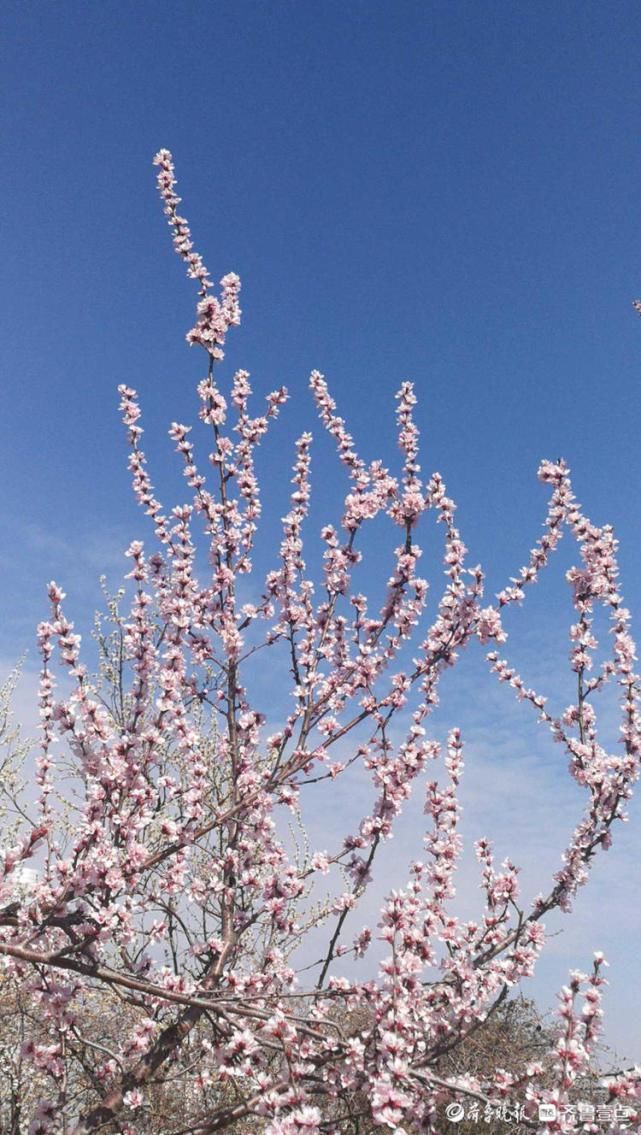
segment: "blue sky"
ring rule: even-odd
[[[88,631],[102,570],[117,584],[121,549],[145,528],[129,493],[124,437],[116,410],[118,382],[138,387],[144,407],[147,446],[162,496],[183,499],[165,430],[170,420],[192,420],[203,359],[183,342],[192,321],[193,289],[174,255],[154,188],[153,153],[171,147],[195,239],[215,277],[234,269],[243,278],[243,326],[229,341],[228,362],[250,370],[258,393],[285,382],[294,396],[263,455],[267,526],[283,512],[292,441],[314,419],[306,379],[313,366],[325,373],[365,457],[394,461],[393,394],[403,378],[416,382],[426,467],[440,469],[459,505],[459,522],[474,559],[485,564],[492,593],[523,560],[538,532],[547,497],[535,479],[539,458],[565,456],[573,468],[577,493],[596,523],[613,522],[620,537],[624,589],[632,609],[641,612],[639,322],[630,303],[641,292],[638,115],[641,104],[641,25],[637,4],[469,2],[186,2],[4,4],[2,14],[3,251],[0,282],[5,320],[0,357],[5,392],[0,474],[3,502],[1,658],[8,664],[33,645],[33,625],[45,612],[44,582],[54,575],[69,592],[72,616]],[[628,1008],[632,978],[639,1013],[641,973],[629,940],[641,930],[628,913],[613,949],[610,1036],[629,1048],[640,1031]],[[603,894],[634,877],[640,842],[626,831],[619,860],[602,873],[582,940],[588,964]],[[557,633],[563,592],[558,581],[535,602],[536,627],[522,645],[523,658],[541,669],[542,637]],[[329,506],[343,483],[319,437],[319,506]],[[507,717],[498,750],[528,748]],[[550,990],[565,980],[565,958],[549,975]],[[476,743],[491,764],[491,744],[479,732]],[[541,779],[554,791],[557,772]]]

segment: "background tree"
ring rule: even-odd
[[[264,1129],[266,1135],[378,1129],[437,1132],[448,1100],[473,1100],[499,1118],[513,1099],[529,1102],[523,1122],[537,1129],[537,1102],[568,1103],[575,1077],[588,1067],[598,1037],[603,957],[597,954],[590,973],[574,972],[561,995],[560,1026],[546,1058],[488,1067],[470,1041],[492,1025],[508,991],[532,974],[545,940],[544,916],[556,907],[567,911],[599,848],[607,848],[638,773],[639,725],[635,653],[619,588],[614,534],[589,522],[575,498],[564,461],[543,461],[539,475],[551,494],[543,534],[496,604],[483,606],[483,570],[471,566],[441,474],[421,476],[412,384],[403,382],[396,399],[400,473],[361,458],[320,372],[309,379],[321,422],[334,440],[349,479],[340,526],[324,525],[321,581],[313,582],[302,551],[310,504],[311,434],[297,440],[292,493],[276,565],[250,594],[253,540],[261,511],[254,454],[288,397],[283,387],[268,395],[262,414],[251,411],[249,374],[238,369],[224,389],[216,377],[228,331],[240,321],[239,279],[229,273],[216,291],[179,208],[171,154],[157,154],[158,184],[177,251],[198,287],[196,322],[186,339],[204,350],[208,372],[198,386],[199,416],[208,433],[211,484],[202,472],[189,426],[174,422],[169,432],[182,461],[190,499],[167,512],[155,494],[141,445],[140,411],[134,390],[120,386],[134,491],[155,529],[155,551],[134,540],[126,553],[132,566],[99,631],[102,673],[90,678],[58,584],[49,583],[50,618],[40,625],[42,742],[37,765],[38,803],[18,813],[19,830],[3,854],[1,948],[16,998],[47,1032],[48,1044],[28,1033],[19,1054],[35,1068],[42,1094],[23,1116],[30,1133],[157,1132],[160,1110],[165,1134]],[[587,802],[552,883],[531,905],[520,904],[518,869],[509,859],[497,866],[488,838],[476,842],[485,906],[467,922],[453,913],[454,875],[461,852],[458,791],[463,773],[463,739],[455,726],[442,744],[425,730],[444,674],[474,639],[490,646],[489,665],[562,745]],[[557,714],[502,656],[501,609],[523,602],[566,531],[576,539],[581,560],[568,573],[575,613],[570,659],[577,690],[575,703]],[[382,906],[378,926],[355,933],[350,917],[371,884],[376,856],[427,769],[439,771],[423,785],[428,828],[422,853]],[[340,791],[347,768],[370,777],[375,801],[336,848],[315,849],[289,835],[284,816],[298,824],[321,781]],[[378,608],[362,592],[361,533],[378,517],[397,533],[385,597]],[[444,532],[444,584],[430,615],[416,534],[431,512]],[[597,732],[598,694],[616,684],[621,708],[620,747],[610,753]],[[264,690],[272,656],[285,657],[291,680],[289,698]],[[636,1116],[639,1076],[621,1076],[610,1090]],[[301,942],[324,932],[324,947],[315,965],[296,965]],[[16,902],[14,878],[26,861],[37,866],[38,882]],[[599,649],[595,613],[609,617],[611,653]],[[364,956],[376,937],[387,949],[376,976]],[[572,1130],[575,1121],[561,1114],[547,1130]],[[56,691],[55,653],[66,677]],[[327,873],[329,893],[319,898],[317,883]]]

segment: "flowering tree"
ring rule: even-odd
[[[50,618],[40,624],[42,741],[37,764],[38,800],[34,810],[22,804],[0,862],[0,948],[12,994],[40,1023],[23,1033],[18,1055],[39,1092],[25,1099],[17,1130],[40,1133],[264,1131],[265,1135],[372,1130],[442,1132],[445,1104],[466,1100],[497,1112],[513,1100],[529,1101],[520,1120],[538,1130],[538,1102],[556,1103],[560,1109],[544,1130],[573,1130],[562,1109],[577,1075],[588,1067],[599,1031],[603,957],[597,953],[590,973],[575,972],[561,994],[559,1027],[544,1057],[512,1067],[458,1068],[451,1054],[462,1051],[518,982],[532,974],[545,940],[544,917],[556,907],[567,911],[598,850],[607,848],[638,773],[641,731],[634,647],[617,583],[616,543],[611,528],[592,525],[576,502],[565,463],[544,461],[538,474],[551,493],[544,532],[495,605],[483,605],[483,572],[466,566],[466,552],[441,475],[421,478],[413,385],[404,382],[396,396],[400,474],[360,458],[321,373],[309,379],[319,415],[350,478],[340,528],[325,525],[322,579],[313,584],[303,554],[303,530],[310,507],[311,434],[297,439],[292,493],[276,564],[247,603],[253,541],[261,511],[254,453],[288,397],[284,388],[268,395],[264,411],[254,417],[248,373],[238,370],[224,393],[217,372],[229,330],[240,322],[239,279],[227,274],[217,291],[181,217],[171,154],[164,149],[155,157],[160,192],[177,251],[198,287],[196,322],[186,339],[204,350],[208,372],[199,385],[200,417],[209,434],[211,481],[202,474],[189,426],[173,423],[169,432],[183,463],[190,501],[165,512],[147,472],[136,393],[120,386],[134,492],[154,527],[155,549],[130,544],[128,583],[110,602],[99,632],[101,673],[90,678],[58,584],[49,584]],[[463,771],[463,739],[456,727],[442,747],[426,730],[443,674],[475,638],[490,647],[489,665],[563,746],[587,802],[553,880],[531,906],[520,905],[517,866],[495,863],[488,839],[476,842],[485,905],[475,921],[462,921],[451,909],[460,844],[458,791]],[[568,572],[575,612],[569,656],[577,691],[576,702],[557,717],[502,656],[501,609],[523,602],[566,531],[577,540],[580,565]],[[424,854],[385,901],[378,924],[353,935],[351,915],[369,886],[376,856],[426,770]],[[300,822],[299,801],[324,780],[340,794],[344,770],[357,767],[374,785],[375,806],[335,848],[316,849],[289,837],[283,815]],[[387,517],[397,534],[387,594],[379,610],[353,584],[362,530],[377,517]],[[284,650],[292,683],[286,709],[273,721],[249,686],[256,665]],[[416,534],[431,512],[443,530],[445,579],[431,619]],[[609,684],[619,685],[621,745],[610,754],[597,736],[597,696]],[[613,1079],[610,1094],[640,1128],[641,1079],[634,1071]],[[296,970],[296,951],[309,933],[326,935],[320,961]],[[610,618],[612,656],[598,658],[594,616],[600,606]],[[312,902],[314,882],[325,874],[345,880],[324,902]],[[387,947],[378,972],[365,956],[374,937]],[[38,874],[29,889],[15,887],[26,861]],[[197,562],[204,540],[210,566],[205,579]],[[57,686],[55,655],[67,676]]]

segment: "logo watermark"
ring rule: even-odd
[[[516,1124],[536,1118],[542,1123],[553,1123],[558,1120],[578,1126],[585,1124],[609,1126],[614,1123],[624,1130],[638,1117],[638,1109],[620,1102],[606,1103],[596,1103],[585,1101],[566,1103],[547,1101],[525,1103],[509,1101],[484,1105],[475,1100],[451,1101],[445,1108],[445,1115],[448,1121],[456,1125],[464,1121],[482,1124],[497,1122]]]

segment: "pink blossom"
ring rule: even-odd
[[[20,1055],[44,1089],[24,1121],[32,1133],[54,1130],[61,1082],[84,1050],[76,1031],[88,1000],[108,1016],[118,995],[125,1010],[110,1052],[92,1051],[90,1097],[100,1088],[100,1122],[134,1131],[121,1113],[142,1108],[155,1075],[179,1086],[185,1124],[264,1126],[268,1135],[311,1135],[326,1129],[345,1092],[357,1092],[370,1123],[400,1133],[416,1125],[432,1130],[442,1103],[465,1091],[489,1109],[518,1088],[529,1099],[563,1100],[592,1058],[601,1030],[604,955],[597,951],[591,973],[573,970],[560,993],[555,1036],[545,1059],[529,1062],[521,1074],[447,1075],[444,1060],[488,1019],[507,991],[534,973],[545,944],[547,912],[569,910],[598,853],[609,847],[638,775],[641,739],[636,651],[619,587],[616,538],[610,526],[594,526],[577,502],[566,463],[543,461],[538,474],[549,497],[542,533],[492,604],[484,599],[485,573],[470,558],[444,478],[421,470],[415,387],[403,381],[395,399],[399,457],[392,468],[362,457],[323,375],[313,370],[310,385],[320,420],[337,450],[347,484],[334,516],[320,527],[320,552],[314,549],[312,433],[303,430],[293,444],[290,489],[273,558],[259,580],[252,560],[263,509],[257,449],[271,433],[288,394],[278,387],[256,408],[248,371],[217,378],[229,329],[240,322],[239,277],[228,273],[217,290],[182,217],[171,153],[157,154],[158,186],[176,252],[197,284],[195,323],[186,338],[206,351],[196,428],[173,421],[168,432],[183,472],[186,499],[165,509],[150,478],[136,391],[119,386],[133,494],[150,524],[148,541],[132,540],[125,553],[125,587],[110,599],[97,635],[103,665],[92,677],[82,661],[87,652],[59,584],[47,585],[48,615],[39,625],[41,741],[35,768],[39,794],[19,813],[25,822],[0,857],[1,954],[42,1032],[26,1037]],[[559,744],[583,804],[548,887],[529,904],[519,896],[520,868],[510,857],[497,864],[491,840],[481,834],[475,844],[479,885],[478,908],[465,920],[456,908],[457,871],[465,848],[461,831],[464,736],[456,725],[442,735],[437,709],[443,677],[477,641],[490,646],[489,670]],[[504,653],[503,609],[524,605],[565,534],[574,542],[576,558],[566,575],[572,612],[567,669],[575,692],[559,706],[557,673],[536,689]],[[407,872],[386,895],[378,916],[362,927],[365,894],[379,875],[380,849],[402,828],[415,793],[424,801],[425,832]],[[422,536],[433,522],[441,536],[440,564],[429,585],[423,570]],[[304,829],[305,808],[325,791],[326,821],[320,850]],[[619,731],[611,745],[598,697],[608,684],[619,694]],[[641,1100],[641,1071],[619,1075],[609,1093],[620,1100]],[[372,540],[382,569],[377,597],[363,592]],[[89,1130],[92,1104],[79,1093],[72,1102]],[[347,801],[355,810],[350,827],[335,832]],[[308,934],[314,937],[309,964],[297,952]],[[33,886],[18,885],[24,870],[34,870]],[[609,622],[608,650],[601,641],[603,615]],[[377,972],[366,953],[379,949]]]

